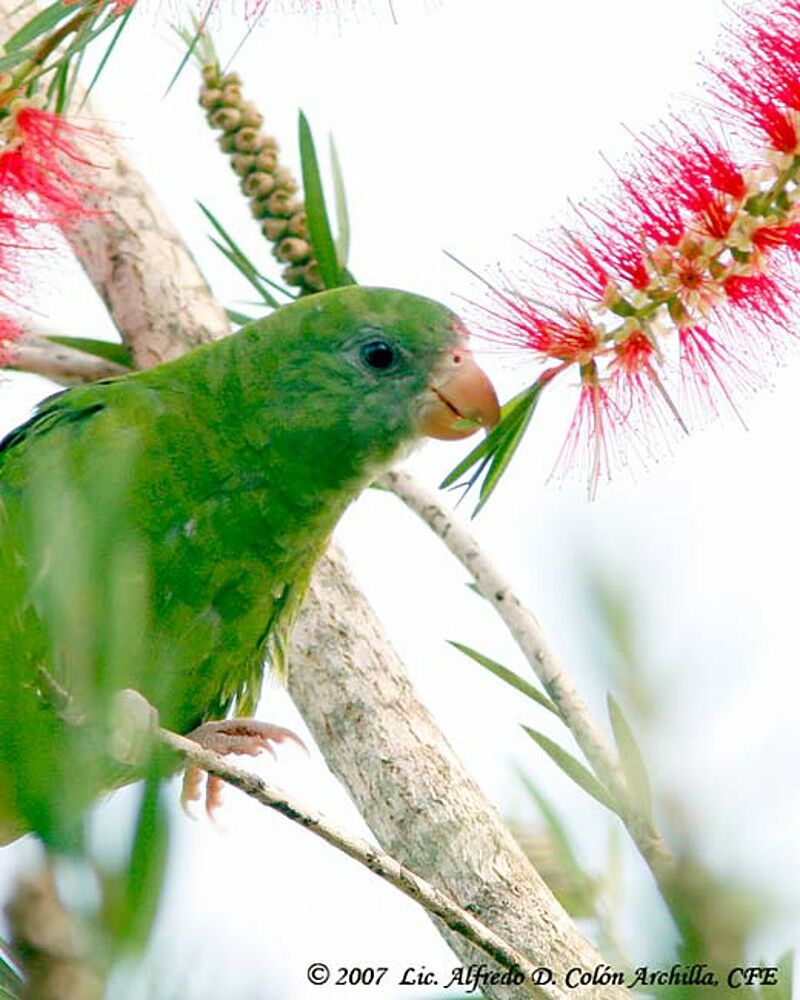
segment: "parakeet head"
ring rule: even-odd
[[[492,428],[500,416],[495,390],[470,353],[462,323],[450,310],[430,299],[402,291],[350,286],[322,293],[284,308],[275,316],[283,322],[258,324],[249,329],[269,335],[279,363],[272,376],[286,413],[305,412],[304,425],[347,452],[378,460],[389,458],[401,446],[423,435],[444,439],[464,438],[482,427]]]

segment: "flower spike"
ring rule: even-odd
[[[588,469],[590,494],[625,454],[623,434],[642,457],[653,456],[652,433],[669,443],[676,431],[717,412],[722,402],[736,411],[736,396],[762,385],[764,361],[780,360],[798,335],[800,239],[800,0],[768,0],[739,6],[710,70],[710,99],[728,134],[738,137],[734,148],[710,122],[706,101],[701,112],[671,119],[636,139],[632,160],[622,168],[612,167],[616,189],[606,197],[574,207],[574,224],[538,242],[525,241],[533,259],[526,283],[516,290],[490,288],[481,323],[490,339],[529,352],[539,361],[560,361],[557,375],[571,370],[579,373],[578,405],[554,471],[558,475],[581,461]],[[684,417],[673,395],[688,409]]]

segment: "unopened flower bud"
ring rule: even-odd
[[[292,235],[307,240],[308,238],[308,232],[307,219],[305,211],[298,211],[290,219],[288,225],[288,232]]]
[[[294,204],[292,194],[283,190],[275,190],[270,196],[267,202],[270,211],[273,215],[287,217],[293,212]]]
[[[241,152],[255,152],[261,148],[262,139],[257,129],[250,127],[245,127],[240,129],[236,134],[235,148]]]
[[[311,260],[308,264],[304,265],[303,272],[304,281],[310,289],[321,290],[324,286],[318,264],[315,260]]]
[[[277,259],[291,263],[295,263],[306,260],[309,256],[310,250],[309,244],[304,240],[293,237],[287,237],[280,242],[275,249],[275,255]]]
[[[212,126],[225,132],[231,132],[239,128],[241,121],[241,114],[237,109],[230,107],[222,107],[210,113],[209,117],[209,121]]]
[[[218,145],[222,152],[228,154],[232,153],[236,148],[236,140],[239,134],[239,133],[230,132],[223,135],[218,138]]]
[[[207,64],[202,69],[202,76],[206,85],[211,87],[219,84],[220,77],[218,67],[213,64]]]
[[[270,174],[256,171],[249,174],[242,182],[242,189],[249,197],[258,198],[268,195],[275,187],[275,180]]]
[[[305,284],[305,266],[292,265],[285,268],[282,272],[282,277],[285,283],[291,286],[300,286]]]
[[[246,126],[258,128],[263,124],[263,117],[254,105],[248,102],[242,102],[239,106],[242,116],[242,124]]]
[[[274,172],[276,184],[280,189],[289,193],[294,193],[298,190],[298,186],[289,168],[280,164]]]
[[[222,101],[222,92],[217,89],[209,88],[201,90],[199,101],[200,105],[207,109],[213,109],[220,105]]]
[[[231,157],[231,165],[234,170],[240,177],[244,177],[253,169],[256,163],[256,157],[250,154],[234,153]]]
[[[256,169],[269,173],[274,173],[277,167],[277,154],[275,150],[265,146],[258,154],[255,160],[255,165]]]
[[[262,232],[268,241],[273,242],[280,240],[287,230],[287,220],[274,218],[265,218],[261,225]]]
[[[220,83],[223,87],[232,86],[241,87],[242,82],[240,76],[234,72],[229,72],[220,77]]]
[[[239,107],[242,98],[241,89],[237,86],[227,86],[221,91],[222,95],[222,103],[227,106],[234,107]]]

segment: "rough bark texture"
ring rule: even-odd
[[[68,346],[48,340],[46,336],[26,331],[25,336],[10,348],[10,360],[7,366],[10,370],[18,370],[43,376],[63,386],[79,385],[114,376],[125,374],[128,369],[112,361],[86,353]]]
[[[408,676],[338,555],[332,555],[320,565],[295,636],[290,691],[334,773],[343,781],[377,838],[391,854],[447,892],[537,964],[552,967],[559,984],[540,988],[540,997],[567,997],[562,974],[573,965],[590,970],[600,959],[524,857],[498,816],[466,772],[413,692]],[[195,344],[224,335],[229,325],[192,258],[141,178],[120,156],[103,178],[108,197],[107,210],[68,237],[140,367],[178,355]],[[484,957],[457,935],[447,934],[449,943],[465,966]],[[0,0],[6,30],[33,15],[33,5],[11,18],[17,0]],[[484,991],[493,998],[531,995],[524,987],[494,987]],[[625,997],[628,991],[596,986],[592,996],[602,1000]]]
[[[138,367],[147,367],[180,355],[193,346],[226,335],[230,329],[223,309],[212,297],[208,285],[190,254],[140,175],[129,163],[121,152],[117,152],[111,166],[98,177],[103,186],[101,214],[82,223],[65,234],[131,351]]]
[[[424,706],[416,698],[405,669],[351,577],[340,554],[333,549],[318,568],[293,636],[288,687],[330,766],[347,788],[384,849],[445,891],[527,955],[534,964],[552,968],[557,983],[540,989],[542,997],[566,997],[573,994],[562,985],[566,971],[575,966],[588,969],[601,962],[528,862],[504,824],[461,765]],[[456,936],[443,929],[444,935],[465,965],[485,960]],[[521,987],[495,987],[486,994],[498,997],[522,996]],[[621,997],[622,989],[597,986],[592,993],[597,998]]]

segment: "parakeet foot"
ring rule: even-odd
[[[307,750],[301,739],[290,730],[251,718],[236,718],[205,723],[188,733],[187,737],[207,749],[223,755],[230,754],[256,756],[264,750],[275,756],[273,745],[290,740]],[[201,769],[190,766],[185,769],[181,799],[184,810],[189,814],[188,803],[200,800],[204,773]],[[221,803],[224,780],[210,774],[206,776],[205,806],[207,814],[213,819],[215,811]]]

